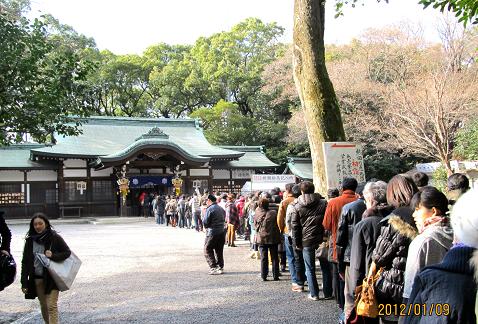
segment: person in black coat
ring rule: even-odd
[[[355,226],[362,220],[362,216],[366,209],[366,204],[363,195],[364,186],[360,184],[354,192],[361,197],[353,202],[344,205],[341,212],[337,229],[336,242],[336,247],[338,255],[338,267],[339,273],[344,282],[344,300],[345,298],[344,310],[346,318],[351,311],[354,305],[353,295],[354,291],[349,288],[351,288],[350,277],[350,261],[353,235]]]
[[[388,205],[386,199],[386,193],[387,183],[380,181],[367,183],[364,190],[364,197],[367,209],[362,215],[362,219],[354,228],[354,233],[352,237],[350,258],[349,279],[346,283],[347,291],[345,291],[346,299],[346,316],[349,316],[351,310],[348,306],[347,299],[352,301],[352,307],[356,296],[354,295],[356,287],[361,285],[369,270],[375,245],[381,231],[381,227],[380,222],[391,213],[394,208]]]
[[[315,188],[312,182],[304,181],[300,185],[302,195],[297,199],[297,203],[291,214],[292,235],[296,250],[301,250],[304,261],[308,286],[310,293],[308,298],[312,300],[319,300],[319,288],[316,276],[315,259],[315,251],[323,241],[324,229],[322,224],[327,206],[327,201],[319,194],[315,192]]]
[[[58,323],[58,309],[57,305],[59,293],[58,288],[47,270],[35,256],[37,254],[43,254],[53,261],[60,262],[66,259],[71,255],[71,251],[61,236],[54,231],[46,215],[42,213],[35,213],[30,222],[29,230],[27,234],[23,253],[21,277],[21,286],[26,299],[33,299],[38,297],[40,303],[42,316],[45,322],[50,324],[54,323]]]
[[[379,278],[375,284],[375,293],[379,304],[390,304],[394,307],[399,307],[402,301],[404,284],[404,275],[408,252],[408,248],[411,242],[418,234],[418,232],[412,215],[414,211],[409,207],[413,196],[418,190],[412,179],[405,175],[396,175],[389,182],[387,186],[387,203],[395,208],[392,213],[380,221],[381,233],[376,243],[376,247],[373,253],[368,278],[374,275],[380,268],[384,268]],[[387,314],[381,317],[381,322],[393,323],[398,322],[398,316],[395,314]]]
[[[11,233],[3,217],[4,212],[0,212],[0,235],[1,239],[0,252],[8,256],[10,255],[11,234]]]
[[[404,275],[409,246],[411,242],[418,234],[413,217],[412,218],[413,211],[408,207],[401,207],[396,209],[388,216],[383,219],[380,223],[388,225],[382,227],[380,235],[376,243],[376,247],[373,253],[372,260],[371,270],[374,274],[378,269],[383,268],[381,275],[375,286],[375,290],[378,302],[382,304],[398,304],[402,301],[404,282]]]
[[[363,193],[364,186],[359,185],[355,192],[361,197],[353,202],[347,204],[343,206],[339,220],[339,223],[337,229],[336,245],[338,250],[341,251],[339,258],[339,269],[343,272],[346,266],[350,265],[350,260],[354,227],[359,222],[362,220],[362,216],[366,209],[367,209]]]

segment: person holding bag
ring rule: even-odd
[[[26,299],[33,299],[38,297],[40,303],[42,316],[45,323],[53,324],[58,323],[58,309],[57,305],[59,293],[59,290],[52,277],[36,255],[44,255],[53,261],[60,262],[70,257],[71,252],[68,246],[60,235],[54,230],[45,214],[41,213],[35,213],[31,219],[23,253],[21,277],[21,286]]]

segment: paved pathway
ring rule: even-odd
[[[218,276],[209,276],[202,249],[204,234],[190,230],[159,226],[149,221],[138,223],[97,225],[87,224],[58,224],[56,228],[70,246],[83,261],[83,265],[71,290],[60,294],[59,305],[61,323],[262,323],[336,323],[337,313],[334,301],[308,301],[306,293],[295,293],[290,290],[289,276],[285,275],[280,282],[263,282],[258,278],[259,262],[248,258],[248,244],[239,241],[240,246],[235,248],[225,248],[225,274]],[[16,282],[0,293],[0,323],[41,323],[38,301],[25,300],[21,292],[18,273]],[[11,225],[13,235],[12,252],[20,268],[23,239],[28,225]]]

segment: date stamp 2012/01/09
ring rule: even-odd
[[[378,315],[381,316],[447,316],[451,314],[450,305],[445,303],[433,303],[429,304],[379,304],[378,307],[379,312]]]

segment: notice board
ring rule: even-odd
[[[336,188],[340,189],[344,178],[349,177],[353,177],[360,183],[365,183],[366,180],[364,167],[362,145],[357,143],[345,142],[323,142],[323,148],[326,168],[327,186],[329,188]]]

